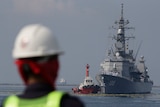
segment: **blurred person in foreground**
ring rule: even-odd
[[[58,44],[58,42],[50,29],[40,24],[31,24],[33,25],[28,25],[23,28],[20,31],[15,41],[13,52],[13,57],[15,60],[15,64],[17,65],[18,71],[22,79],[26,86],[26,87],[23,93],[19,95],[13,95],[6,97],[2,103],[1,107],[84,107],[84,105],[82,101],[76,97],[72,96],[65,92],[59,91],[57,91],[55,86],[57,75],[58,77],[59,65],[59,57],[63,52],[60,48]]]

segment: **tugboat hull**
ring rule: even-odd
[[[104,86],[100,87],[103,88],[103,92],[106,94],[141,94],[150,93],[152,89],[153,83],[151,82],[134,82],[128,79],[121,77],[109,75],[101,75],[103,79]]]
[[[81,89],[77,88],[72,88],[73,92],[79,94],[95,94],[99,92],[100,90],[100,86],[96,85],[92,86],[85,86]]]

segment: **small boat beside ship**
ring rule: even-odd
[[[83,83],[81,83],[78,87],[72,88],[72,90],[74,93],[83,94],[89,94],[96,93],[100,92],[100,86],[94,84],[93,80],[89,75],[89,64],[87,64],[86,67],[86,76]]]
[[[67,81],[63,78],[61,78],[59,82],[59,85],[66,85],[67,83]]]

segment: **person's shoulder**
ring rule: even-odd
[[[81,99],[75,96],[69,95],[70,94],[65,94],[62,98],[61,103],[61,107],[84,107],[84,104],[81,100]]]
[[[5,107],[7,103],[14,102],[15,103],[14,97],[15,98],[17,96],[14,95],[8,95],[10,96],[5,96],[1,101],[0,107]],[[13,105],[12,104],[12,106],[13,106]]]

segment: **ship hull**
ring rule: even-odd
[[[103,80],[104,86],[101,87],[103,91],[102,93],[109,94],[141,94],[150,93],[152,89],[153,84],[150,80],[150,82],[134,82],[132,81],[121,77],[109,75],[104,75],[104,74],[100,76],[104,79]]]

